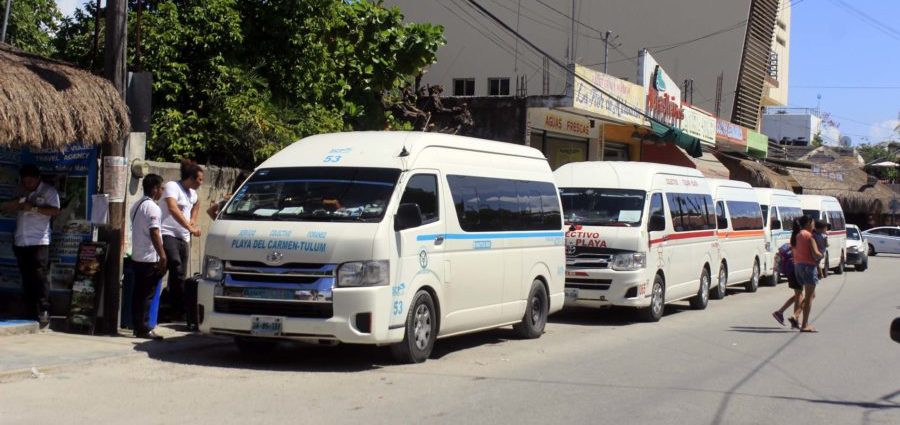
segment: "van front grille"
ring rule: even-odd
[[[610,288],[612,280],[610,279],[591,279],[587,278],[583,279],[567,278],[565,282],[565,287],[568,288],[588,290],[607,290]]]
[[[297,318],[331,318],[333,315],[333,307],[332,303],[283,302],[276,301],[242,300],[217,298],[214,301],[214,311],[218,313],[248,315],[262,315],[277,316]]]

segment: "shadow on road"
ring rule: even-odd
[[[270,353],[260,357],[249,357],[241,353],[229,338],[190,334],[157,341],[148,341],[135,344],[135,350],[144,352],[152,359],[172,363],[187,365],[269,371],[342,372],[356,372],[398,365],[392,357],[389,348],[365,345],[342,344],[333,346],[286,342],[281,343]],[[439,360],[448,355],[469,349],[504,343],[518,338],[509,327],[438,340],[429,361]]]
[[[731,326],[729,331],[735,332],[756,333],[761,333],[765,334],[774,333],[788,333],[797,332],[790,328],[782,327],[770,327],[748,326]]]
[[[633,308],[619,307],[596,308],[582,307],[569,307],[549,317],[549,322],[572,325],[587,326],[625,326],[642,323],[639,310]],[[678,304],[665,306],[663,320],[668,317],[681,313],[681,312],[691,310],[689,306]]]

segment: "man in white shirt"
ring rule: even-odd
[[[15,212],[17,217],[13,251],[16,257],[22,280],[26,319],[39,320],[43,327],[49,322],[49,283],[48,279],[49,247],[51,234],[50,225],[51,219],[60,213],[60,201],[58,193],[51,185],[42,182],[40,170],[33,164],[26,164],[20,170],[20,191],[17,196],[2,205],[3,210],[10,213]]]
[[[167,286],[170,304],[175,317],[181,316],[185,312],[191,310],[185,305],[184,288],[189,262],[191,236],[199,237],[201,233],[197,223],[197,217],[199,209],[198,195],[196,191],[202,183],[204,175],[202,168],[192,161],[185,160],[181,165],[181,180],[167,182],[163,187],[163,192],[160,207],[162,211],[161,232],[163,239],[163,245],[166,252],[169,276]],[[188,317],[188,326],[192,324]]]
[[[161,198],[163,192],[162,187],[163,180],[161,176],[154,174],[149,174],[143,178],[142,186],[144,194],[143,198],[136,203],[130,212],[132,220],[132,265],[134,272],[134,286],[132,294],[132,324],[135,337],[158,340],[163,338],[149,327],[150,310],[157,283],[166,272],[167,259],[160,230],[162,212],[156,202]]]

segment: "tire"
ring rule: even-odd
[[[421,363],[428,359],[432,352],[437,334],[437,319],[433,299],[427,291],[420,290],[415,295],[407,315],[405,334],[403,341],[391,346],[393,356],[399,363]]]
[[[727,294],[727,269],[725,263],[721,263],[718,275],[718,284],[716,288],[711,289],[710,294],[711,299],[722,300]]]
[[[751,279],[745,283],[745,288],[746,292],[753,293],[757,291],[759,286],[760,278],[760,270],[759,261],[755,259]],[[777,283],[780,278],[779,272],[773,272],[772,282]]]
[[[690,305],[692,309],[698,310],[702,310],[706,308],[708,304],[709,298],[710,272],[708,268],[704,268],[701,274],[700,281],[700,286],[696,295],[690,299]]]
[[[251,358],[262,358],[270,354],[277,347],[278,341],[249,337],[235,337],[234,341],[238,349],[243,356]]]
[[[522,338],[529,339],[534,339],[538,338],[543,334],[547,321],[549,309],[549,298],[546,290],[543,284],[540,280],[535,279],[532,284],[528,300],[526,306],[526,310],[521,322],[513,326],[514,331]]]
[[[855,266],[854,269],[855,271],[862,272],[866,270],[868,266],[868,262],[866,261],[863,262]]]
[[[835,274],[839,275],[844,273],[845,269],[845,258],[843,253],[842,253],[838,267],[834,270]]]
[[[868,244],[868,256],[876,256],[877,254],[873,245],[872,244]]]
[[[665,285],[662,277],[658,273],[654,279],[651,291],[651,302],[649,306],[640,310],[641,319],[646,322],[658,322],[661,318],[663,316],[665,304]]]

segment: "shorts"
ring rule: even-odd
[[[795,276],[799,285],[816,285],[819,279],[818,274],[818,267],[813,264],[795,264]]]
[[[802,285],[798,283],[796,276],[794,272],[791,273],[784,276],[787,278],[788,283],[788,287],[795,290],[802,290]]]

